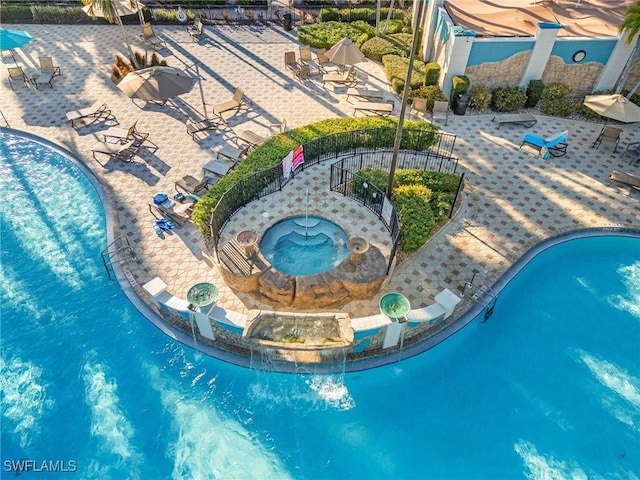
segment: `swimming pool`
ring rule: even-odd
[[[474,322],[443,344],[421,355],[386,367],[343,375],[317,376],[255,372],[209,358],[168,338],[139,314],[114,282],[107,282],[99,255],[105,243],[105,221],[96,192],[84,175],[64,158],[19,138],[0,133],[1,257],[2,272],[1,365],[2,410],[1,459],[4,479],[20,460],[73,462],[79,474],[58,473],[56,478],[294,478],[298,479],[447,478],[629,478],[640,473],[640,356],[637,340],[640,335],[640,239],[606,236],[565,242],[536,256],[501,293],[494,315],[485,323]],[[50,478],[32,470],[19,478]]]

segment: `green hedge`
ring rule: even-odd
[[[454,76],[452,79],[451,104],[454,104],[459,94],[466,93],[470,86],[470,79],[466,76],[463,75],[459,76]]]
[[[498,87],[492,93],[492,108],[499,112],[512,112],[524,108],[527,98],[526,94],[523,88],[517,87]]]
[[[528,84],[526,92],[527,98],[525,105],[528,108],[532,108],[536,107],[541,98],[544,91],[545,86],[543,80],[537,79],[539,80],[530,80]]]
[[[572,97],[573,93],[573,89],[566,84],[558,83],[553,83],[546,86],[542,95],[540,102],[540,110],[547,115],[565,117],[570,116],[578,110],[579,104]]]
[[[385,73],[395,92],[399,94],[403,91],[410,59],[394,55],[385,55],[382,59]],[[419,60],[414,59],[410,84],[410,88],[415,89],[423,85],[425,74],[425,63]]]
[[[222,195],[241,179],[279,164],[288,153],[299,145],[307,143],[319,137],[347,131],[376,128],[396,128],[398,119],[390,118],[354,118],[328,119],[277,135],[271,138],[251,152],[236,168],[216,183],[196,205],[191,217],[194,223],[204,235],[208,235],[211,215]],[[437,128],[426,122],[418,122],[405,120],[403,138],[411,136],[412,131],[419,130],[435,132],[431,141],[435,142]],[[393,147],[394,135],[389,135],[387,147]]]
[[[439,80],[441,69],[440,65],[436,63],[430,62],[431,63],[426,63],[424,68],[425,70],[424,85],[427,86],[433,85],[437,85]]]
[[[352,8],[348,9],[330,8],[322,8],[319,17],[321,22],[335,21],[342,22],[352,22],[360,20],[375,26],[376,20],[376,8]],[[402,21],[405,15],[403,11],[395,8],[392,14],[392,19]],[[381,27],[386,19],[388,14],[389,8],[381,8]],[[386,33],[394,33],[389,31]]]
[[[365,22],[361,21],[350,23],[342,23],[333,21],[316,24],[301,26],[297,29],[298,40],[302,43],[315,48],[329,48],[342,39],[347,37],[359,48],[370,38],[375,35],[375,28]]]
[[[394,55],[402,57],[408,57],[410,50],[410,46],[408,45],[406,39],[411,36],[407,34],[395,34],[393,35],[387,35],[380,37],[375,37],[371,38],[364,43],[361,48],[362,52],[367,58],[378,61],[381,61],[385,55]]]

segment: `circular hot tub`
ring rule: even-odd
[[[338,225],[322,217],[301,215],[287,218],[276,223],[264,233],[259,246],[262,253],[276,270],[292,275],[313,275],[330,270],[338,266],[346,257],[348,253],[347,243],[348,239],[346,232]]]

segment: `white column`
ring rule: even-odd
[[[430,0],[429,2],[427,11],[422,25],[423,29],[422,50],[421,54],[424,61],[429,61],[431,56],[435,39],[435,25],[438,9],[443,4],[443,0]],[[414,2],[413,14],[415,17],[417,2]]]
[[[536,40],[526,69],[520,83],[520,87],[526,87],[531,80],[536,80],[541,79],[555,43],[559,31],[562,26],[556,23],[548,23],[544,22],[538,24],[536,35]]]
[[[452,78],[457,75],[464,75],[475,36],[472,32],[465,32],[461,35],[452,36],[449,40],[450,49],[440,77],[440,87],[446,97],[450,97],[452,86]]]
[[[634,47],[638,39],[636,39],[627,44],[628,33],[624,33],[618,41],[611,54],[593,90],[594,91],[613,89],[615,86],[629,58],[634,52]]]

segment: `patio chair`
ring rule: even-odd
[[[198,41],[200,36],[202,35],[204,30],[204,26],[200,18],[201,17],[196,17],[193,23],[189,24],[187,28],[187,32],[195,43]]]
[[[295,78],[296,78],[302,82],[303,82],[309,79],[310,71],[310,66],[305,64],[301,65],[298,71],[294,72]]]
[[[599,134],[597,138],[592,147],[598,149],[600,145],[603,141],[613,143],[614,147],[613,152],[616,153],[622,131],[621,129],[613,126],[605,125]]]
[[[418,116],[422,115],[426,115],[427,109],[427,104],[426,99],[418,97],[414,97],[411,106],[410,113]]]
[[[309,46],[304,45],[299,47],[300,58],[300,62],[302,63],[310,66],[315,65],[315,63],[312,58],[312,54],[311,49]]]
[[[567,153],[567,149],[568,129],[548,138],[544,138],[531,133],[526,133],[523,137],[522,143],[519,149],[526,145],[535,148],[544,158],[544,148],[548,151],[551,156],[558,157],[562,156]]]
[[[203,194],[221,178],[217,176],[205,176],[200,179],[198,179],[190,175],[184,175],[182,179],[175,182],[175,191],[185,194],[189,194],[201,196]]]
[[[140,35],[141,40],[146,44],[150,46],[155,50],[159,48],[166,47],[166,43],[159,37],[155,33],[152,26],[150,22],[146,22],[142,24],[142,32]]]
[[[357,75],[354,66],[351,66],[347,71],[342,74],[324,74],[322,78],[323,84],[330,83],[352,87],[357,84]]]
[[[225,112],[235,110],[240,111],[242,108],[249,109],[251,108],[251,103],[244,97],[244,93],[242,89],[236,87],[233,97],[231,100],[214,105],[214,113],[221,118],[221,114]]]
[[[201,22],[205,23],[210,25],[215,23],[217,19],[217,15],[215,10],[205,9],[207,10],[203,9],[200,12],[200,18]]]
[[[531,114],[527,113],[520,113],[516,114],[508,114],[498,115],[494,116],[493,121],[498,122],[498,129],[504,124],[511,124],[524,126],[528,128],[534,126],[537,122],[536,117]]]
[[[636,165],[640,163],[640,142],[636,142],[628,144],[622,155],[631,155],[632,157],[628,164]]]
[[[195,204],[198,200],[192,196],[185,196],[183,201],[176,201],[169,199],[160,204],[152,203],[148,204],[148,207],[151,214],[157,219],[159,218],[154,212],[154,210],[160,214],[162,218],[167,218],[180,226],[182,226],[191,220],[191,215]]]
[[[284,58],[285,68],[291,71],[295,76],[300,71],[301,65],[297,62],[296,57],[294,52],[289,51],[284,53]]]
[[[239,130],[235,135],[235,140],[237,144],[239,140],[240,141],[248,145],[250,149],[254,148],[263,143],[267,140],[267,137],[262,136],[256,133],[251,130]]]
[[[103,133],[104,141],[106,142],[110,141],[107,139],[111,138],[121,143],[132,140],[137,139],[142,143],[149,137],[149,133],[143,133],[137,130],[137,121],[135,121],[130,128],[112,127],[107,130]]]
[[[444,120],[444,125],[447,125],[448,121],[448,117],[449,105],[447,101],[434,101],[434,104],[431,115],[432,121]]]
[[[20,83],[24,86],[29,86],[30,81],[20,66],[16,66],[14,67],[8,67],[10,86],[15,92],[14,86],[14,82]]]
[[[331,62],[326,54],[327,49],[318,49],[316,52],[317,64],[319,71],[326,74],[330,70],[335,71],[339,71],[339,66]]]
[[[185,123],[187,129],[187,133],[192,136],[193,141],[197,141],[197,134],[202,132],[209,131],[214,131],[220,128],[221,124],[226,128],[226,123],[224,119],[220,116],[216,117],[218,118],[213,119],[209,118],[195,121],[197,120],[188,119]]]
[[[124,143],[117,143],[99,142],[92,147],[93,158],[100,163],[97,154],[102,154],[107,156],[110,158],[118,159],[126,162],[130,162],[137,152],[139,148],[140,144],[138,140],[134,139]]]
[[[53,78],[60,75],[60,67],[54,65],[53,60],[51,56],[43,56],[39,57],[40,69],[40,74],[34,78],[34,82],[37,89],[41,85],[48,84],[52,89],[53,87],[52,82]]]
[[[272,134],[277,134],[286,132],[287,128],[286,119],[282,119],[282,121],[278,123],[269,124],[267,127]]]
[[[640,191],[640,176],[638,176],[627,173],[614,169],[610,175],[610,176],[607,186],[614,182],[616,182],[628,186],[633,189]]]
[[[66,115],[67,120],[71,122],[71,126],[74,127],[77,120],[88,118],[92,118],[96,119],[105,118],[105,119],[111,117],[111,111],[107,109],[106,103],[98,100],[91,106],[87,108],[82,109],[69,112]]]

